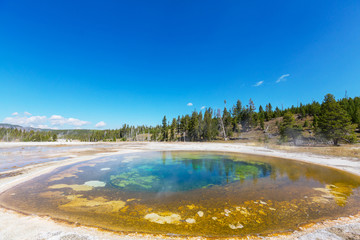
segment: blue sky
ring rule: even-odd
[[[123,123],[155,125],[160,123],[164,114],[169,118],[188,113],[203,106],[223,109],[225,99],[230,107],[239,99],[246,105],[251,97],[257,106],[269,103],[284,107],[313,101],[321,101],[326,93],[332,93],[338,98],[343,97],[346,89],[350,97],[360,96],[360,1],[309,1],[305,0],[291,1],[133,1],[32,1],[0,0],[0,121],[32,126],[60,128],[96,128],[119,128]]]

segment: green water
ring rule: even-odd
[[[301,225],[358,213],[360,208],[359,177],[333,169],[311,164],[277,158],[225,153],[191,152],[147,152],[145,153],[127,154],[96,159],[59,168],[54,171],[14,187],[0,195],[0,204],[8,208],[31,214],[45,215],[58,219],[102,228],[113,231],[121,231],[215,237],[240,236],[255,234],[267,234],[295,230]]]
[[[106,181],[113,186],[125,191],[171,192],[186,191],[194,189],[210,187],[216,185],[223,185],[242,180],[260,178],[269,176],[271,172],[271,165],[259,162],[235,161],[225,155],[214,155],[204,154],[188,156],[184,156],[180,154],[176,155],[163,155],[157,154],[147,161],[143,161],[143,159],[136,159],[121,166],[114,164],[107,164],[107,168],[114,169],[109,173],[109,177]]]

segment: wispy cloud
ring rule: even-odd
[[[186,105],[189,106],[193,106],[193,103],[190,102]]]
[[[281,76],[276,80],[276,83],[281,83],[279,82],[285,81],[288,79],[286,78],[290,76],[290,74],[285,74]]]
[[[14,112],[13,114],[12,112],[12,116],[16,116],[20,114],[18,112]]]
[[[254,86],[253,84],[254,87],[258,87],[262,85],[264,82],[265,81],[261,81],[257,82]]]
[[[101,128],[106,126],[106,123],[103,121],[98,122],[95,126],[97,128]]]
[[[23,126],[26,127],[43,128],[47,128],[56,129],[60,127],[63,128],[77,128],[90,124],[90,122],[74,118],[66,118],[60,115],[52,115],[50,118],[46,116],[34,116],[27,112],[22,113],[24,114],[15,114],[13,113],[11,117],[6,117],[2,122],[6,123]]]
[[[202,106],[200,109],[202,110],[206,108],[206,106]]]

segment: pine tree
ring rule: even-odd
[[[281,116],[282,115],[281,110],[277,107],[276,106],[275,111],[273,114],[273,117],[276,118]]]
[[[180,114],[177,119],[177,135],[180,135],[180,131],[181,121]]]
[[[168,140],[168,136],[167,121],[166,117],[165,115],[162,121],[162,139],[163,141],[167,141]]]
[[[307,121],[306,119],[303,125],[304,128],[307,128],[309,125],[308,119]]]
[[[172,123],[170,129],[170,140],[172,141],[176,140],[176,134],[177,122],[176,118],[173,118]]]
[[[55,143],[57,140],[57,134],[55,132],[52,137],[52,139]]]
[[[204,124],[203,135],[203,139],[209,141],[207,140],[211,140],[213,138],[212,133],[212,111],[209,107],[209,109],[206,109],[204,115]]]
[[[300,104],[299,111],[301,119],[304,119],[302,118],[306,117],[306,113],[305,108],[301,102]]]
[[[199,133],[199,120],[197,111],[193,111],[190,121],[189,128],[189,133],[191,141],[198,141],[199,139],[200,134]]]
[[[198,119],[199,123],[198,128],[198,140],[202,140],[201,139],[204,127],[203,116],[202,112],[200,111],[198,114]]]
[[[256,127],[258,123],[257,120],[258,122],[258,117],[256,113],[255,112],[256,109],[254,103],[250,97],[248,109],[249,115],[249,122],[251,127]]]
[[[295,124],[295,120],[293,114],[290,112],[286,112],[283,118],[283,120],[280,126],[280,134],[281,138],[283,141],[287,141],[289,137],[290,138],[291,138],[294,144],[297,145],[297,140],[301,134],[302,130],[303,129],[299,126]]]
[[[260,105],[259,108],[258,113],[261,114],[259,113],[264,113],[264,111],[262,105]]]
[[[243,109],[242,108],[242,104],[240,100],[237,100],[236,106],[233,107],[233,116],[236,120],[234,121],[238,124],[240,124],[242,119],[241,118],[242,113]]]
[[[338,102],[337,102],[332,94],[327,94],[325,97],[323,102],[321,106],[318,124],[320,132],[325,138],[333,141],[334,145],[338,145],[339,141],[346,138],[346,136],[352,135],[354,132],[354,128],[351,124],[351,119],[347,112],[342,108]]]
[[[270,103],[266,105],[265,115],[266,121],[268,121],[273,118],[273,114],[272,107],[271,103]]]
[[[312,126],[313,126],[315,133],[318,129],[318,116],[316,115],[314,115]]]
[[[190,121],[190,117],[187,113],[187,115],[181,117],[180,132],[181,130],[182,140],[185,141],[186,141],[186,137],[188,137]]]
[[[259,122],[260,120],[260,126],[262,130],[266,129],[264,127],[264,118],[265,117],[261,116]]]

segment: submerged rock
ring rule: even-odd
[[[229,217],[229,214],[232,212],[230,210],[226,209],[223,210],[225,211],[220,214],[227,216],[225,217]]]
[[[318,203],[327,203],[329,198],[330,199],[334,199],[338,206],[345,206],[347,202],[347,198],[352,194],[353,190],[353,186],[340,183],[336,183],[334,184],[328,184],[323,188],[313,188],[314,190],[322,192],[323,193],[325,193],[319,197],[318,196],[312,197],[312,201]]]
[[[116,201],[110,201],[102,197],[98,197],[93,199],[88,199],[84,197],[81,196],[83,195],[69,195],[71,196],[66,196],[66,198],[71,201],[65,204],[61,205],[60,204],[60,208],[72,208],[80,210],[82,209],[88,212],[88,208],[91,207],[94,211],[99,213],[110,212],[118,212],[121,208],[125,207],[126,203],[125,202],[120,200]]]
[[[127,172],[116,175],[112,175],[110,176],[110,180],[111,184],[117,187],[125,189],[148,190],[152,188],[154,184],[158,184],[160,180],[157,176],[150,175],[148,176],[143,176],[136,170],[135,170]]]
[[[88,181],[83,184],[89,186],[94,187],[105,187],[106,183],[101,181],[94,180],[92,181]]]
[[[160,214],[155,213],[151,213],[144,216],[145,219],[155,223],[162,224],[166,224],[164,223],[171,224],[179,224],[181,219],[181,216],[177,214],[171,213],[158,213]]]
[[[195,208],[196,206],[193,204],[189,205],[187,205],[187,208],[191,210]]]
[[[248,208],[242,207],[237,211],[241,211],[239,212],[246,217],[250,215],[251,215],[249,211],[246,209]]]
[[[237,223],[236,225],[234,224],[229,224],[229,226],[230,228],[235,230],[236,229],[240,229],[244,227],[241,223]]]
[[[325,204],[330,202],[328,198],[323,196],[316,196],[311,198],[312,202],[321,204]]]
[[[259,214],[261,214],[265,216],[267,215],[263,210],[259,210]]]
[[[187,218],[185,221],[190,224],[192,224],[196,223],[196,220],[192,218]]]

